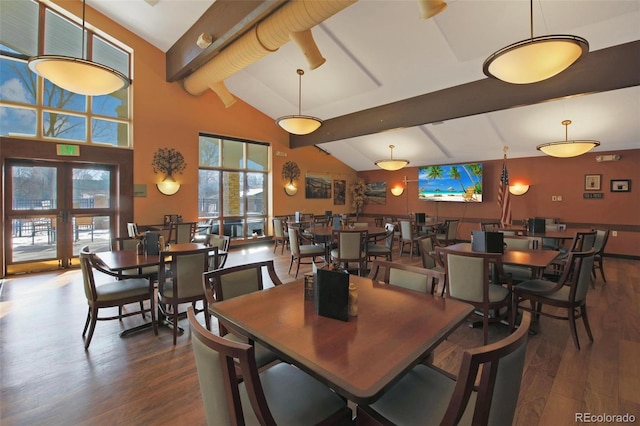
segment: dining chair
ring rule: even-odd
[[[368,230],[362,230],[354,229],[352,230],[332,230],[332,237],[333,241],[337,242],[337,248],[330,250],[330,256],[333,262],[342,264],[345,270],[349,270],[349,263],[357,263],[358,276],[363,276],[366,270],[367,256],[367,252]]]
[[[489,231],[493,232],[497,232],[499,231],[501,227],[501,223],[499,222],[482,222],[480,223],[481,227],[481,230],[486,232]]]
[[[195,235],[197,227],[197,222],[171,222],[170,224],[168,242],[173,244],[182,243],[187,243],[191,242]]]
[[[592,249],[585,252],[572,252],[568,254],[567,264],[558,283],[540,279],[525,281],[513,286],[513,305],[511,311],[510,323],[513,328],[518,309],[532,312],[534,316],[534,322],[538,321],[540,315],[569,321],[570,331],[576,348],[580,351],[580,346],[576,328],[576,318],[582,318],[589,340],[593,343],[593,338],[588,320],[586,301],[593,265],[595,253]],[[545,313],[542,309],[544,305],[567,310],[567,316],[560,316],[554,311]],[[524,307],[520,304],[527,299],[531,304],[531,308]]]
[[[423,268],[430,269],[440,272],[445,273],[444,260],[436,257],[435,249],[436,245],[435,240],[435,233],[428,234],[418,237],[418,244],[421,256]],[[441,295],[444,295],[445,287],[444,281],[436,283],[436,286],[442,284]]]
[[[489,322],[498,322],[502,320],[499,310],[503,308],[511,309],[511,279],[504,273],[501,253],[468,252],[453,251],[442,247],[436,247],[436,256],[444,257],[446,276],[446,295],[451,298],[463,301],[472,305],[481,312],[483,327],[483,341],[486,345],[488,341],[488,328]]]
[[[158,334],[154,308],[153,309],[154,290],[153,283],[144,278],[132,278],[122,280],[120,276],[101,266],[99,261],[90,251],[88,246],[83,246],[79,254],[85,294],[89,306],[86,320],[82,335],[85,339],[85,351],[89,348],[95,329],[98,320],[112,320],[139,314],[145,319],[145,312],[151,312],[154,334]],[[113,281],[96,285],[93,269],[114,278]],[[99,309],[110,307],[119,307],[119,316],[109,316],[103,317],[99,316]],[[122,306],[137,302],[140,306],[140,310],[131,312],[122,313]],[[151,307],[144,309],[144,303],[148,299]]]
[[[596,230],[596,237],[593,248],[595,252],[593,269],[592,272],[594,281],[592,281],[592,286],[595,286],[596,273],[596,269],[600,270],[603,281],[606,283],[606,278],[604,273],[603,264],[604,251],[608,241],[610,230]]]
[[[395,229],[394,225],[390,223],[385,224],[386,233],[376,236],[373,241],[368,242],[367,250],[368,260],[372,258],[384,257],[388,261],[392,261],[393,248]]]
[[[457,231],[459,220],[455,220],[447,219],[444,223],[436,235],[436,240],[439,244],[444,246],[451,245],[456,243]]]
[[[369,278],[393,285],[427,294],[434,294],[437,284],[445,282],[445,273],[442,271],[438,271],[405,264],[396,263],[380,260],[374,260],[369,274]]]
[[[561,253],[550,265],[544,272],[544,277],[552,281],[557,281],[561,278],[567,263],[569,253],[574,252],[579,252],[588,251],[594,248],[597,233],[594,231],[586,231],[584,232],[577,232],[572,240],[571,245],[568,249],[560,249]]]
[[[297,278],[302,259],[307,258],[311,258],[311,262],[305,263],[310,265],[314,262],[316,257],[326,258],[326,251],[324,247],[312,244],[300,244],[299,228],[289,226],[288,231],[291,256],[290,264],[288,273],[290,274],[294,262],[297,263],[295,278]]]
[[[288,233],[285,229],[285,223],[281,220],[283,219],[273,218],[274,242],[274,248],[273,252],[275,253],[278,245],[282,245],[281,251],[283,255],[285,246],[289,244],[288,237]]]
[[[546,238],[542,237],[542,248],[550,250],[560,250],[560,241],[555,238]],[[550,231],[559,231],[559,225],[554,222],[547,223],[546,220],[554,220],[552,219],[545,219],[545,232]]]
[[[203,306],[206,306],[206,298],[202,286],[202,276],[209,268],[210,247],[205,248],[175,251],[161,251],[158,284],[158,307],[160,312],[173,327],[173,344],[176,344],[179,327],[178,322],[180,314],[179,309],[179,304],[191,303],[195,310],[196,302],[202,301]],[[209,328],[209,315],[204,315]]]
[[[134,268],[121,271],[118,274],[120,278],[138,277],[150,279],[154,281],[157,279],[158,271],[158,266],[145,266],[143,267]],[[136,250],[138,241],[140,241],[136,238],[124,237],[113,237],[110,242],[110,247],[111,251],[132,250]]]
[[[137,224],[133,222],[128,222],[127,225],[127,233],[130,238],[137,238],[139,235]]]
[[[209,271],[203,274],[203,286],[206,298],[205,315],[209,315],[208,306],[218,302],[264,289],[263,272],[267,274],[273,286],[283,285],[276,273],[273,260],[268,260]],[[261,367],[278,359],[273,352],[245,337],[239,332],[230,332],[223,322],[218,321],[219,336],[232,341],[255,345],[256,366]]]
[[[414,247],[417,251],[418,247],[417,241],[419,237],[415,231],[410,220],[400,220],[400,230],[401,234],[400,241],[399,246],[400,244],[400,257],[404,252],[404,247],[408,244],[410,247],[410,259],[412,259],[414,251]]]
[[[207,234],[205,239],[204,244],[209,247],[218,247],[218,268],[223,268],[225,265],[228,258],[229,250],[230,249],[231,237],[225,235],[211,234]],[[212,269],[211,266],[210,264],[210,269]]]
[[[519,327],[515,332],[498,342],[465,351],[462,356],[462,361],[456,377],[445,371],[430,365],[418,364],[390,388],[373,405],[357,405],[357,424],[361,426],[386,425],[469,425],[512,425],[522,381],[529,327],[531,321],[530,314],[526,313]],[[480,378],[476,387],[475,382],[479,373]]]
[[[538,237],[514,237],[516,236],[509,237],[505,236],[503,240],[505,246],[505,250],[531,250],[539,248],[541,239]],[[533,274],[532,269],[529,267],[513,265],[503,265],[504,272],[511,277],[513,283],[524,281],[531,279],[536,278]]]
[[[254,346],[244,343],[231,341],[212,334],[197,321],[193,309],[189,306],[187,314],[192,336],[192,345],[207,424],[211,426],[226,425],[289,425],[320,424],[327,425],[350,424],[352,412],[343,399],[330,389],[301,370],[286,363],[279,363],[260,372],[255,361]],[[239,380],[236,364],[237,362],[243,381]]]

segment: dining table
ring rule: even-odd
[[[532,276],[540,277],[545,268],[550,265],[553,260],[561,253],[556,250],[528,249],[511,249],[507,247],[502,254],[502,260],[503,264],[527,267],[532,270]],[[473,252],[471,243],[457,243],[446,247],[447,251]]]
[[[330,387],[347,399],[356,403],[369,404],[377,399],[404,374],[419,362],[471,315],[473,307],[466,303],[429,294],[425,294],[386,284],[364,277],[349,275],[349,281],[357,287],[358,315],[343,321],[316,314],[314,300],[305,300],[302,280],[229,299],[209,305],[210,313],[238,332],[270,349],[283,360],[296,366]]]

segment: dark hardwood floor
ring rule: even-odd
[[[84,351],[81,334],[86,316],[87,307],[79,270],[9,277],[5,279],[0,297],[0,425],[120,425],[205,424],[204,416],[188,331],[178,338],[178,344],[173,347],[170,329],[161,329],[157,337],[149,330],[121,339],[118,332],[143,322],[140,316],[98,323],[89,351]],[[638,420],[640,413],[640,261],[606,258],[604,264],[609,283],[604,286],[600,276],[588,296],[589,315],[595,341],[590,345],[582,324],[577,326],[583,350],[575,350],[567,322],[542,318],[536,335],[530,337],[519,404],[514,425],[575,425],[575,412],[586,412],[596,414],[633,414]],[[482,330],[463,326],[435,350],[435,364],[457,373],[462,350],[482,345]],[[287,273],[290,254],[273,254],[271,245],[232,250],[227,265],[274,258],[278,275],[287,283],[295,279]],[[506,326],[491,325],[490,340],[494,341],[506,335]],[[397,257],[393,260],[417,265],[420,258]],[[310,266],[302,266],[300,278]]]

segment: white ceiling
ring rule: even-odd
[[[529,37],[529,2],[525,0],[448,0],[448,9],[430,20],[420,20],[418,6],[414,0],[360,0],[312,29],[315,40],[327,62],[311,72],[303,56],[292,42],[227,79],[226,84],[232,93],[272,118],[298,113],[298,67],[306,70],[302,80],[302,113],[327,119],[484,78],[482,63],[488,55],[509,44]],[[573,120],[568,132],[570,139],[596,139],[602,143],[595,151],[615,151],[640,148],[640,86],[461,118],[449,121],[326,143],[318,145],[357,171],[375,169],[374,161],[389,156],[389,144],[395,144],[394,157],[410,159],[412,166],[501,159],[504,145],[509,146],[509,158],[537,156],[536,144],[565,139],[565,130],[560,121],[567,119]],[[534,5],[534,36],[553,34],[572,34],[587,38],[593,51],[640,39],[640,0],[535,0]],[[213,2],[209,0],[159,0],[154,7],[143,0],[86,0],[88,4],[166,52]],[[640,58],[629,58],[629,66],[640,69]]]

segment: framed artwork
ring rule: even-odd
[[[610,182],[610,191],[613,192],[630,192],[631,190],[631,180],[627,179],[617,179],[613,180],[613,178]]]
[[[332,185],[331,176],[327,175],[319,175],[307,174],[305,178],[305,194],[306,198],[311,199],[331,199],[331,187]]]
[[[386,205],[386,182],[372,182],[370,183],[366,183],[365,194],[365,204]]]
[[[588,191],[597,191],[601,190],[601,179],[602,175],[598,174],[587,174],[589,175],[585,175],[585,178],[584,189]]]
[[[333,191],[333,205],[345,205],[346,195],[346,180],[334,180],[333,183],[334,187]]]

